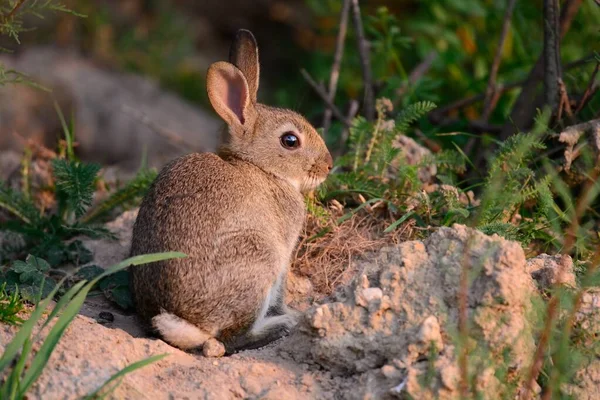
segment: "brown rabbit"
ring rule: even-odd
[[[132,284],[135,303],[140,316],[167,342],[182,349],[201,348],[208,339],[215,338],[223,343],[228,353],[262,346],[284,335],[297,323],[297,313],[287,308],[284,301],[288,267],[304,221],[305,207],[302,193],[313,189],[325,180],[332,167],[332,158],[321,137],[303,117],[294,112],[256,103],[259,80],[258,48],[254,37],[249,31],[239,30],[231,49],[229,62],[215,62],[207,72],[207,90],[212,106],[228,126],[224,143],[217,153],[190,154],[176,159],[164,167],[143,200],[133,231],[131,255],[168,251],[182,251],[188,258],[169,260],[132,268]]]

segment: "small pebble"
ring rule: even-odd
[[[103,311],[99,313],[99,318],[108,322],[114,322],[114,316],[111,312]]]
[[[223,344],[215,338],[211,338],[204,343],[202,352],[205,357],[222,357],[225,353],[225,348]]]

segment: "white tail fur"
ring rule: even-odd
[[[184,350],[202,347],[205,342],[213,336],[209,334],[189,322],[173,314],[164,312],[152,318],[152,323],[154,327],[160,334],[165,341],[174,346]]]

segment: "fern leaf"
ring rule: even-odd
[[[0,209],[4,209],[22,221],[27,224],[35,225],[38,221],[40,217],[39,210],[35,207],[34,203],[20,193],[9,188],[5,183],[0,181]]]
[[[436,104],[430,101],[422,101],[410,105],[405,108],[400,112],[396,118],[395,128],[396,134],[405,132],[411,124],[419,119],[423,116],[437,107]]]
[[[53,172],[57,192],[57,196],[60,202],[67,205],[71,211],[75,213],[76,218],[80,218],[85,212],[87,207],[91,206],[95,189],[94,184],[97,174],[100,170],[100,166],[96,164],[87,164],[59,159],[52,160]]]
[[[367,121],[364,117],[360,116],[354,119],[349,130],[349,137],[348,142],[353,161],[353,169],[355,170],[359,167],[358,162],[362,158],[362,154],[365,150],[369,135],[373,128],[372,124]]]
[[[82,222],[87,223],[92,222],[105,215],[116,208],[124,205],[138,198],[143,197],[158,174],[153,170],[142,170],[130,181],[123,187],[115,192],[107,199],[98,205],[87,214],[82,220]]]

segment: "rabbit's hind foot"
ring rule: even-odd
[[[164,340],[168,343],[183,350],[187,350],[201,348],[210,339],[214,336],[187,321],[171,313],[164,311],[152,318],[152,325]]]
[[[255,323],[249,332],[230,341],[225,344],[226,350],[226,354],[230,355],[239,351],[255,349],[262,347],[288,334],[298,321],[297,314],[292,313],[288,314],[261,318]]]

